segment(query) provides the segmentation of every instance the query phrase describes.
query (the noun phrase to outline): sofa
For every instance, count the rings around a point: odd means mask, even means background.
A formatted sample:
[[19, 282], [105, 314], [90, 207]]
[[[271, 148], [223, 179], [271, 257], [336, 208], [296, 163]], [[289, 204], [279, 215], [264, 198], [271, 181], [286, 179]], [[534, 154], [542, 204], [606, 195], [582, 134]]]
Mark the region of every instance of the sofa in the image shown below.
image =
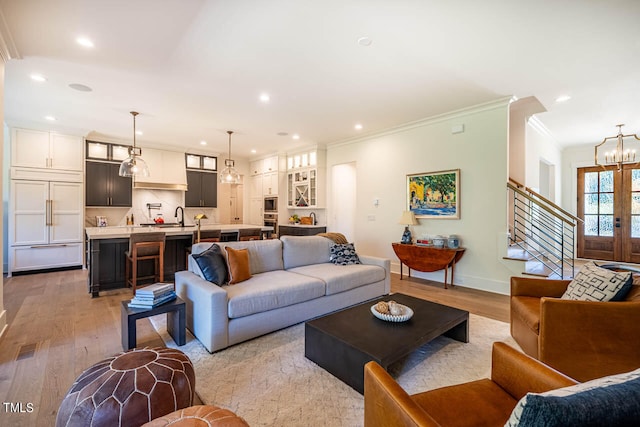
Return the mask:
[[640, 333], [640, 286], [634, 284], [622, 301], [610, 302], [580, 301], [560, 298], [566, 291], [571, 280], [554, 280], [525, 277], [511, 277], [510, 315], [511, 319], [511, 335], [523, 350], [527, 354], [579, 381], [586, 381], [596, 378], [628, 371], [640, 367], [640, 342], [637, 338]]
[[[187, 327], [209, 352], [214, 352], [261, 335], [268, 333], [390, 293], [390, 260], [357, 254], [361, 264], [340, 265], [330, 262], [330, 254], [333, 241], [327, 238], [318, 236], [283, 236], [279, 239], [193, 244], [187, 270], [175, 274], [176, 293], [186, 304]], [[206, 280], [194, 257], [213, 246], [218, 244], [228, 263], [227, 247], [232, 250], [247, 249], [251, 277], [236, 284], [219, 286]]]

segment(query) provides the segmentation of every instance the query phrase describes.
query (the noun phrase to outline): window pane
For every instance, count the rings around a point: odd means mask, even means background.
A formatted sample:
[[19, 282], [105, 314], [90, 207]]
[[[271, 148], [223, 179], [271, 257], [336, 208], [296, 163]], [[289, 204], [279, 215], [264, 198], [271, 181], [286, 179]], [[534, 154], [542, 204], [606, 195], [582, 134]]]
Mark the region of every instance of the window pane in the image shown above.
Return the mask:
[[585, 202], [584, 213], [587, 214], [597, 214], [598, 212], [598, 195], [597, 193], [595, 194], [585, 194]]
[[587, 236], [597, 236], [598, 234], [598, 216], [596, 215], [585, 215], [584, 218], [584, 234]]
[[608, 193], [606, 194], [600, 194], [600, 209], [599, 213], [602, 214], [613, 214], [613, 194]]
[[603, 171], [605, 172], [600, 172], [600, 187], [599, 191], [602, 192], [612, 192], [614, 191], [613, 186], [613, 180], [614, 174], [613, 176], [614, 171]]
[[599, 236], [613, 236], [613, 215], [599, 215]]
[[631, 220], [631, 237], [634, 238], [639, 238], [640, 236], [640, 216], [632, 215]]
[[587, 193], [596, 193], [598, 190], [598, 173], [596, 172], [588, 172], [584, 174], [584, 177], [585, 187], [584, 192]]
[[631, 214], [640, 214], [640, 193], [632, 193], [632, 201]]
[[640, 191], [640, 169], [633, 169], [632, 172], [632, 187], [631, 191]]

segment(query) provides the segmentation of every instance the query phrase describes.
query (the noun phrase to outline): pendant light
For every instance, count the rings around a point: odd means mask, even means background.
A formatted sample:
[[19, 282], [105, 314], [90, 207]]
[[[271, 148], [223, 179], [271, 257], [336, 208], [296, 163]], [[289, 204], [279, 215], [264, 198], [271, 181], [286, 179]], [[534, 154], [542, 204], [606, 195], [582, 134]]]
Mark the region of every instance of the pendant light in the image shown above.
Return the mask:
[[220, 183], [231, 184], [236, 184], [240, 183], [240, 176], [234, 166], [235, 164], [234, 160], [231, 159], [231, 136], [234, 131], [227, 131], [229, 138], [229, 152], [228, 157], [225, 161], [225, 168], [221, 171], [219, 179]]
[[119, 175], [125, 177], [134, 177], [138, 176], [149, 177], [150, 175], [149, 169], [145, 161], [141, 157], [141, 149], [136, 147], [136, 116], [140, 113], [133, 111], [129, 113], [133, 116], [133, 146], [129, 146], [128, 149], [129, 157], [122, 162], [119, 169]]

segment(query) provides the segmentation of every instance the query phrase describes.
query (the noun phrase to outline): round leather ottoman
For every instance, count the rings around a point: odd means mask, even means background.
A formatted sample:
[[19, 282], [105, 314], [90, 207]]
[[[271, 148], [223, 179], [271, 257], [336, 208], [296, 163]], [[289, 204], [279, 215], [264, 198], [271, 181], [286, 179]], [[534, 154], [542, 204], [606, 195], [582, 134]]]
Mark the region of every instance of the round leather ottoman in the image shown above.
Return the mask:
[[141, 427], [164, 427], [168, 426], [175, 427], [245, 427], [249, 426], [246, 421], [229, 410], [210, 405], [197, 405], [168, 414], [145, 424]]
[[153, 419], [192, 405], [195, 387], [195, 375], [192, 363], [181, 350], [166, 348], [141, 348], [124, 352], [95, 364], [82, 373], [70, 388], [59, 409], [56, 421], [56, 426], [138, 426]]

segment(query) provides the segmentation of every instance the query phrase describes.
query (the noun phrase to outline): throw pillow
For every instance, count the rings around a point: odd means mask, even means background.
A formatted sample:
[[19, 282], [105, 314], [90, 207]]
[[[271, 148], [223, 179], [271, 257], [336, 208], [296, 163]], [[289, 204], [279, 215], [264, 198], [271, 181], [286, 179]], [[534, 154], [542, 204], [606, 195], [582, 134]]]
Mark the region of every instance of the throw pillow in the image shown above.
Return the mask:
[[574, 426], [589, 427], [594, 426], [636, 426], [640, 417], [640, 369], [627, 373], [614, 375], [593, 380], [583, 383], [542, 393], [527, 393], [518, 403], [504, 427], [529, 426], [543, 426], [547, 427]]
[[589, 262], [582, 267], [568, 286], [561, 298], [564, 299], [590, 301], [601, 301], [622, 300], [631, 288], [632, 282], [632, 277], [631, 272], [617, 272], [598, 267], [593, 262]]
[[330, 250], [330, 262], [339, 265], [361, 264], [353, 243], [349, 243], [345, 244], [335, 244], [331, 245]]
[[249, 264], [249, 256], [248, 249], [236, 249], [229, 247], [224, 247], [227, 253], [229, 276], [229, 284], [232, 285], [249, 279], [251, 276]]
[[214, 243], [211, 247], [198, 254], [193, 254], [192, 256], [198, 265], [205, 279], [210, 282], [220, 286], [226, 283], [227, 279], [227, 269], [224, 257], [219, 246]]

